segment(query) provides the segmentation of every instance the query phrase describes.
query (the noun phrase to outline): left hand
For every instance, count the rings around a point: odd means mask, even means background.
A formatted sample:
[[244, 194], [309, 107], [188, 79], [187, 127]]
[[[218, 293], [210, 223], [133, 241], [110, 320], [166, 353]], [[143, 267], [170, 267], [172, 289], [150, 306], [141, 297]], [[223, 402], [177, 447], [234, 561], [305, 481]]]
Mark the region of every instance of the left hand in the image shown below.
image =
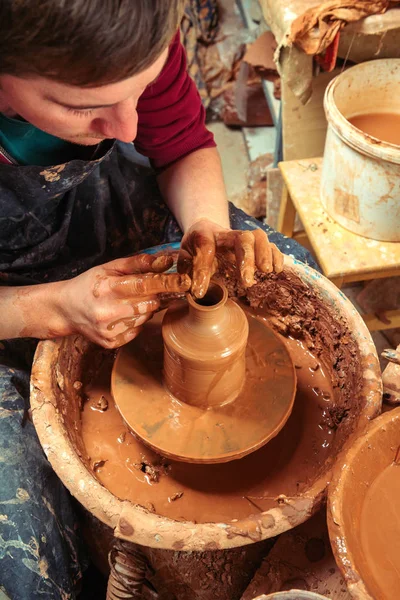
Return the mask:
[[192, 225], [183, 238], [178, 259], [178, 272], [191, 274], [192, 280], [191, 293], [198, 298], [202, 298], [208, 290], [211, 278], [218, 269], [217, 253], [219, 249], [231, 251], [235, 258], [241, 281], [246, 288], [251, 287], [255, 282], [255, 273], [256, 269], [266, 273], [274, 271], [278, 273], [283, 270], [283, 255], [274, 244], [270, 243], [266, 234], [263, 230], [259, 229], [242, 231], [226, 229], [207, 219], [201, 219]]

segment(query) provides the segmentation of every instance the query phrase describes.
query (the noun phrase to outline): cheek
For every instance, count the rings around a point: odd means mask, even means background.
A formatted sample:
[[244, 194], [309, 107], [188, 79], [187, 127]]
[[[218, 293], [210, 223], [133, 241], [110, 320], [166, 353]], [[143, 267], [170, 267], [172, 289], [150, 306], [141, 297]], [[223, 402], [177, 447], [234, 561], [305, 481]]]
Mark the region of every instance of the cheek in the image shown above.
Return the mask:
[[61, 134], [68, 134], [81, 131], [87, 129], [87, 120], [81, 119], [83, 123], [77, 122], [77, 118], [74, 118], [66, 112], [60, 112], [60, 108], [51, 104], [49, 105], [32, 95], [27, 103], [19, 98], [16, 100], [12, 99], [11, 107], [13, 113], [18, 115], [28, 122], [40, 129], [54, 135]]

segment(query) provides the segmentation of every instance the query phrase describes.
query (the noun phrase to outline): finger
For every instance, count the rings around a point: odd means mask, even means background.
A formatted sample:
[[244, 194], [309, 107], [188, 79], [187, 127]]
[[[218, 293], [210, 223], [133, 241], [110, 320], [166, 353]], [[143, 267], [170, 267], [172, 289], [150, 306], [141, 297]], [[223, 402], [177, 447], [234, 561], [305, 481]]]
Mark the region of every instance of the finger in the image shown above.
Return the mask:
[[119, 319], [115, 321], [110, 322], [106, 327], [107, 331], [112, 331], [115, 335], [122, 332], [135, 327], [139, 327], [153, 317], [153, 313], [147, 313], [143, 315], [139, 315], [128, 318]]
[[152, 274], [134, 275], [118, 278], [110, 284], [111, 289], [120, 297], [126, 298], [145, 295], [153, 295], [166, 292], [171, 293], [183, 293], [189, 290], [191, 285], [191, 278], [187, 275], [174, 273], [172, 274]]
[[153, 272], [160, 273], [172, 267], [173, 263], [173, 257], [170, 255], [162, 255], [140, 254], [134, 256], [118, 259], [107, 264], [107, 268], [112, 269], [121, 275], [125, 274], [146, 273]]
[[257, 267], [259, 270], [265, 273], [269, 273], [273, 271], [273, 255], [272, 246], [269, 242], [267, 234], [261, 229], [257, 229], [253, 231], [253, 235], [255, 240], [255, 259]]
[[241, 231], [236, 233], [235, 249], [237, 264], [242, 282], [246, 288], [251, 287], [255, 282], [254, 274], [255, 272], [255, 239], [252, 231]]
[[183, 274], [187, 274], [191, 276], [193, 267], [193, 263], [191, 254], [187, 251], [181, 247], [178, 257], [177, 265], [177, 269], [178, 273]]
[[275, 244], [271, 244], [273, 259], [274, 270], [276, 273], [280, 273], [283, 271], [284, 267], [284, 256], [282, 252], [277, 248]]
[[125, 298], [122, 300], [120, 300], [121, 304], [131, 307], [133, 316], [142, 315], [148, 313], [153, 313], [160, 308], [160, 299], [156, 296], [151, 296], [147, 297], [141, 297]]
[[215, 237], [216, 239], [216, 243], [217, 249], [230, 250], [234, 251], [235, 247], [236, 231], [229, 230], [225, 231], [217, 232]]
[[195, 231], [192, 235], [193, 237], [193, 261], [192, 286], [191, 290], [193, 295], [197, 298], [202, 298], [207, 292], [213, 272], [213, 266], [216, 250], [215, 245], [214, 234], [212, 233], [208, 234], [203, 232], [199, 233]]
[[144, 327], [137, 327], [128, 330], [121, 334], [117, 336], [111, 340], [104, 341], [102, 345], [109, 349], [116, 349], [128, 343], [136, 338], [140, 334]]

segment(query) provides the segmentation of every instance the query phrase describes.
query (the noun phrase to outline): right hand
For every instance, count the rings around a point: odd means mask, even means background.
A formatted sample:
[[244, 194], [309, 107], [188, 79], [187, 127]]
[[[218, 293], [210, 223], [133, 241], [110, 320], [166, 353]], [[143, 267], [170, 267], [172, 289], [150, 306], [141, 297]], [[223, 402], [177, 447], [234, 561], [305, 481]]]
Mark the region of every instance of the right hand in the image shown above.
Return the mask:
[[184, 293], [190, 289], [192, 279], [187, 275], [163, 273], [172, 266], [173, 260], [170, 256], [158, 256], [142, 254], [131, 257], [119, 259], [91, 269], [73, 279], [63, 282], [60, 299], [61, 309], [64, 318], [65, 328], [61, 335], [76, 333], [82, 334], [90, 340], [108, 349], [117, 348], [132, 340], [139, 334], [144, 323], [150, 319], [160, 306], [159, 293]]

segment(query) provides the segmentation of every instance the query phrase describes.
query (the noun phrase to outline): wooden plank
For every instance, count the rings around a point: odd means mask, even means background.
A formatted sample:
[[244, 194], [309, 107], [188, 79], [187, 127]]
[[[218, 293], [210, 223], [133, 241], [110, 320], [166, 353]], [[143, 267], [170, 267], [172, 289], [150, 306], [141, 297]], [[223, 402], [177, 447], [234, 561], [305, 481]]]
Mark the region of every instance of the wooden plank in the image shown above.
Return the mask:
[[282, 108], [283, 130], [283, 156], [285, 161], [307, 158], [322, 155], [324, 150], [327, 127], [327, 123], [323, 106], [323, 99], [327, 85], [341, 71], [335, 70], [330, 73], [322, 73], [312, 80], [313, 91], [309, 102], [305, 105], [296, 97], [285, 81], [285, 72], [282, 73]]
[[293, 237], [294, 226], [296, 214], [296, 210], [286, 186], [284, 186], [283, 189], [277, 230], [288, 237]]

